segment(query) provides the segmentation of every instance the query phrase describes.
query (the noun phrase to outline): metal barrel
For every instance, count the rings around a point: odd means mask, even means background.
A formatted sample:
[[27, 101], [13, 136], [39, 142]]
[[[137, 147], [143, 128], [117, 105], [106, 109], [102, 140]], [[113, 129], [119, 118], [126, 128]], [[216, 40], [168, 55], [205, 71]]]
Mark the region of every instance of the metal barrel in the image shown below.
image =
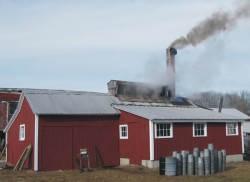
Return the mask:
[[196, 152], [200, 152], [199, 148], [197, 147], [196, 146], [193, 150], [193, 154]]
[[177, 153], [177, 151], [173, 151], [172, 153], [172, 157], [176, 157]]
[[203, 157], [199, 157], [198, 160], [198, 175], [204, 175], [205, 174], [205, 170], [204, 159]]
[[214, 145], [212, 144], [208, 144], [208, 148], [209, 150], [213, 150], [214, 149]]
[[200, 151], [200, 157], [204, 157], [204, 152], [202, 151]]
[[205, 149], [204, 152], [204, 161], [205, 171], [205, 175], [209, 175], [211, 172], [211, 168], [210, 157], [210, 153], [209, 149]]
[[176, 173], [177, 161], [176, 157], [166, 157], [165, 160], [165, 175], [170, 176], [176, 176]]
[[222, 151], [218, 151], [218, 172], [222, 172], [222, 166], [223, 156]]
[[194, 174], [197, 175], [198, 175], [198, 159], [200, 155], [200, 152], [198, 148], [194, 148], [193, 152], [194, 158]]
[[165, 175], [165, 157], [160, 157], [159, 162], [159, 174], [161, 175]]
[[221, 149], [222, 155], [222, 171], [225, 171], [226, 169], [226, 151], [224, 148], [222, 151]]
[[218, 173], [218, 152], [215, 148], [214, 150], [214, 169], [215, 173]]
[[182, 157], [182, 173], [183, 175], [187, 175], [187, 154], [185, 150], [183, 150], [181, 151]]
[[188, 175], [194, 175], [194, 156], [191, 154], [189, 154], [188, 157], [188, 166], [187, 171]]
[[179, 153], [178, 152], [176, 156], [177, 160], [177, 176], [182, 175], [182, 155]]
[[210, 151], [210, 161], [211, 163], [210, 162], [211, 168], [211, 174], [214, 174], [215, 172], [215, 150], [213, 149], [208, 151]]

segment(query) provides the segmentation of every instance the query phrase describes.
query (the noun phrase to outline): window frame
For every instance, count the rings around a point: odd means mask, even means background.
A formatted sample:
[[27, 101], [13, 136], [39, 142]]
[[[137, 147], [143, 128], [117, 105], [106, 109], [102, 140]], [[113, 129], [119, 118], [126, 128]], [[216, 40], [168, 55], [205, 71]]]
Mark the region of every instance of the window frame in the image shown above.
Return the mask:
[[[239, 126], [238, 122], [229, 122], [231, 123], [226, 123], [226, 136], [238, 136], [239, 134], [239, 128], [238, 124]], [[234, 134], [229, 133], [228, 130], [229, 129], [228, 126], [229, 125], [231, 124], [236, 124], [235, 131], [237, 132]]]
[[[202, 123], [204, 122], [194, 122], [193, 125], [193, 137], [207, 137], [207, 123], [206, 122]], [[195, 127], [197, 124], [202, 125], [204, 125], [203, 129], [204, 131], [204, 135], [197, 135], [195, 134], [196, 132], [195, 133], [196, 129]]]
[[[128, 125], [119, 125], [119, 133], [120, 139], [128, 139]], [[126, 128], [126, 132], [125, 130], [126, 136], [124, 136], [121, 134], [125, 131], [121, 131], [123, 130], [121, 129], [125, 127]]]
[[[173, 123], [155, 123], [154, 126], [155, 137], [156, 139], [169, 138], [173, 138]], [[160, 125], [158, 124], [170, 125], [170, 130], [169, 128], [170, 132], [170, 135], [168, 136], [158, 136], [157, 133], [158, 133], [157, 130], [157, 125]]]
[[19, 141], [24, 141], [25, 139], [25, 124], [21, 124], [19, 127]]

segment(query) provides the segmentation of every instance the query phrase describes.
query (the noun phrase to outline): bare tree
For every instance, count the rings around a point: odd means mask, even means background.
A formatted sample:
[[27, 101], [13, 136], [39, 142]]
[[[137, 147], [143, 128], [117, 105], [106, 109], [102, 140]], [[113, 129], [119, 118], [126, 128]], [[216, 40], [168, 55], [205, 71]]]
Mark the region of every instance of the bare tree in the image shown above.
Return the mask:
[[245, 90], [242, 90], [244, 91], [225, 93], [225, 94], [218, 92], [211, 91], [209, 92], [203, 92], [195, 94], [191, 99], [195, 104], [205, 107], [211, 108], [215, 108], [219, 107], [219, 102], [222, 95], [224, 98], [223, 108], [235, 108], [246, 114], [250, 115], [250, 92]]

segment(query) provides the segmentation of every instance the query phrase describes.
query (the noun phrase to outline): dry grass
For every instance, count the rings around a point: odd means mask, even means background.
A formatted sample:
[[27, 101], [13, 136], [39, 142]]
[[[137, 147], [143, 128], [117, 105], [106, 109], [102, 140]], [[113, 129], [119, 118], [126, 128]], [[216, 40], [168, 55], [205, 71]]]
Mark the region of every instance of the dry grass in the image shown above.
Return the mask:
[[132, 166], [120, 167], [105, 169], [95, 169], [91, 172], [84, 171], [83, 174], [76, 170], [72, 171], [64, 171], [44, 172], [40, 172], [36, 173], [30, 170], [26, 170], [15, 172], [10, 171], [12, 170], [6, 170], [0, 171], [0, 181], [21, 181], [25, 182], [32, 181], [75, 181], [82, 181], [86, 182], [105, 181], [109, 182], [112, 181], [129, 181], [144, 182], [151, 181], [149, 182], [158, 181], [171, 181], [175, 182], [182, 181], [180, 182], [193, 181], [197, 182], [201, 181], [203, 182], [210, 181], [208, 182], [221, 181], [229, 182], [232, 181], [250, 181], [250, 162], [242, 162], [240, 163], [231, 163], [227, 165], [227, 169], [225, 172], [207, 176], [178, 176], [176, 177], [160, 176], [156, 170], [149, 170], [151, 169], [136, 166]]

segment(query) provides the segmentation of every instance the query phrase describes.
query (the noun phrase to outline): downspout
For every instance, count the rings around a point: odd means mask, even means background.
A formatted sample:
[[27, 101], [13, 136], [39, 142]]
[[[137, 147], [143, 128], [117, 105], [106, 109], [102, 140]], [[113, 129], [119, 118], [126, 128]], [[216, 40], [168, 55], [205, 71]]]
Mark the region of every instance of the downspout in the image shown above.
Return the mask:
[[245, 151], [244, 146], [244, 141], [243, 128], [243, 122], [241, 122], [241, 134], [242, 148], [242, 153], [243, 155]]
[[150, 160], [154, 160], [154, 124], [150, 119], [149, 122], [149, 148], [150, 156]]
[[5, 143], [6, 148], [5, 151], [6, 149], [5, 154], [6, 155], [5, 162], [9, 161], [7, 160], [8, 156], [8, 132], [6, 132], [5, 137], [6, 140]]
[[38, 139], [39, 123], [39, 115], [35, 114], [35, 131], [34, 136], [35, 134], [34, 141], [34, 171], [38, 171]]

